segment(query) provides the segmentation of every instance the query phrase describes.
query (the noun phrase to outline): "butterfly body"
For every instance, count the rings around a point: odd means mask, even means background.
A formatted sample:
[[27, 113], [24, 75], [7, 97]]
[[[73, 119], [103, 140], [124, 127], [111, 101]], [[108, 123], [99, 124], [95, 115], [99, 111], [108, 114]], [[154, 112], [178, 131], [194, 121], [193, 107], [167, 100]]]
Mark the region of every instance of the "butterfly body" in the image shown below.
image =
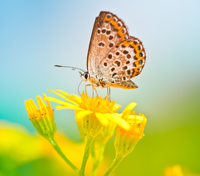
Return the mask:
[[126, 89], [133, 89], [138, 88], [136, 84], [131, 81], [131, 80], [124, 82], [123, 81], [115, 84], [110, 83], [103, 80], [103, 79], [104, 78], [100, 79], [93, 77], [92, 78], [88, 72], [83, 72], [85, 73], [80, 73], [80, 75], [82, 79], [84, 82], [88, 82], [88, 80], [91, 84], [92, 85], [96, 87], [106, 88], [109, 87], [121, 88]]
[[101, 79], [96, 75], [96, 77], [94, 76], [92, 76], [88, 73], [90, 72], [83, 72], [85, 73], [80, 73], [80, 75], [82, 79], [84, 82], [88, 82], [88, 80], [91, 84], [92, 85], [96, 86], [94, 87], [98, 87], [105, 88], [109, 86], [105, 84], [107, 83]]

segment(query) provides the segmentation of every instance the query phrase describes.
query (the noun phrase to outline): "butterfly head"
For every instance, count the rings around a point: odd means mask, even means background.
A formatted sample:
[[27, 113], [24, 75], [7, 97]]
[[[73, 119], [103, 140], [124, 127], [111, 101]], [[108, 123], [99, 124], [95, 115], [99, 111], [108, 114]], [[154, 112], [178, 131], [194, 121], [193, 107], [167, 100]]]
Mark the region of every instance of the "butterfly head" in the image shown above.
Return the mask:
[[87, 72], [82, 72], [84, 73], [79, 72], [80, 74], [80, 76], [84, 82], [85, 82], [89, 81], [90, 77], [90, 74]]

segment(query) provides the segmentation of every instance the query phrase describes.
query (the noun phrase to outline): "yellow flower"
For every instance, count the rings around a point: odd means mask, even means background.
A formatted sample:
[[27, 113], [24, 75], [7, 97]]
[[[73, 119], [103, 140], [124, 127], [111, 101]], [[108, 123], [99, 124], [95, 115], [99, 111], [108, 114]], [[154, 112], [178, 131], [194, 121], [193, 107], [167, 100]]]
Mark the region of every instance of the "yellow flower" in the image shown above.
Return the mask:
[[127, 130], [124, 129], [118, 126], [116, 135], [115, 142], [116, 155], [123, 157], [132, 152], [134, 148], [137, 143], [143, 136], [144, 128], [146, 124], [147, 120], [143, 113], [142, 114], [136, 115], [134, 111], [132, 112], [131, 112], [133, 108], [138, 104], [134, 103], [130, 103], [124, 110], [121, 116], [121, 118], [125, 120], [130, 126], [131, 127]]
[[183, 170], [182, 167], [179, 165], [174, 165], [174, 166], [166, 168], [165, 171], [165, 176], [200, 176], [199, 174], [195, 174], [183, 172], [184, 168]]
[[137, 104], [133, 102], [134, 103], [130, 103], [124, 110], [121, 115], [121, 118], [125, 120], [130, 126], [130, 128], [126, 130], [118, 126], [116, 132], [116, 136], [114, 146], [115, 144], [116, 155], [114, 160], [108, 171], [103, 175], [106, 176], [110, 175], [111, 171], [112, 173], [118, 165], [123, 159], [125, 156], [132, 152], [134, 148], [137, 143], [143, 136], [144, 127], [145, 127], [147, 121], [146, 117], [142, 114], [136, 115], [134, 111], [132, 112], [131, 113], [132, 110]]
[[[51, 106], [48, 100], [46, 100], [47, 106], [45, 103], [41, 98], [42, 97], [38, 96], [36, 97], [39, 108], [39, 110], [37, 107], [33, 100], [34, 99], [30, 99], [25, 101], [25, 105], [29, 118], [31, 121], [34, 127], [37, 129], [38, 133], [44, 137], [49, 140], [49, 139], [53, 138], [56, 131], [56, 126], [54, 116], [54, 111]], [[45, 93], [44, 95], [43, 93], [44, 98], [46, 97]]]
[[110, 101], [105, 99], [108, 97], [103, 98], [96, 96], [98, 97], [89, 97], [83, 90], [83, 92], [80, 97], [76, 95], [71, 95], [61, 90], [52, 91], [51, 89], [51, 91], [67, 101], [63, 101], [52, 97], [45, 97], [45, 100], [56, 102], [60, 104], [56, 106], [56, 109], [74, 109], [76, 113], [76, 117], [77, 121], [78, 121], [86, 117], [91, 116], [96, 119], [104, 126], [108, 126], [110, 120], [122, 128], [126, 130], [129, 129], [129, 124], [124, 120], [121, 117], [117, 112], [116, 114], [116, 110], [120, 108], [120, 105], [115, 104], [115, 101], [110, 102]]
[[167, 168], [165, 171], [165, 176], [184, 176], [182, 170], [182, 169], [180, 165], [175, 165], [175, 166]]

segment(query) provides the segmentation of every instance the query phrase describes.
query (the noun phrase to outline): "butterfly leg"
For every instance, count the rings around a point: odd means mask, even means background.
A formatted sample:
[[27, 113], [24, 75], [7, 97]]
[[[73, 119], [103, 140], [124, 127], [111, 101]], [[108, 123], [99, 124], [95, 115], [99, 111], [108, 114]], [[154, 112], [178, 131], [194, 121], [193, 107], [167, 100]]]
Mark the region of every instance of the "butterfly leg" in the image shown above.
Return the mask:
[[97, 96], [98, 96], [97, 89], [96, 91], [95, 85], [92, 85], [92, 97], [94, 97], [94, 91], [95, 91]]
[[95, 90], [97, 97], [98, 95], [97, 91], [94, 85], [94, 90]]
[[107, 99], [111, 101], [110, 92], [110, 86], [108, 86], [107, 89], [107, 97], [108, 95]]
[[86, 87], [91, 86], [92, 86], [92, 84], [88, 84], [86, 85], [85, 86], [85, 93], [87, 93], [87, 91]]
[[94, 97], [94, 89], [95, 89], [93, 84], [92, 87], [92, 97]]
[[94, 90], [96, 93], [98, 97], [98, 94], [96, 88], [95, 90], [95, 85], [91, 84], [87, 84], [86, 86], [85, 84], [85, 93], [87, 93], [87, 91], [86, 87], [91, 86], [92, 86], [92, 97], [94, 97]]

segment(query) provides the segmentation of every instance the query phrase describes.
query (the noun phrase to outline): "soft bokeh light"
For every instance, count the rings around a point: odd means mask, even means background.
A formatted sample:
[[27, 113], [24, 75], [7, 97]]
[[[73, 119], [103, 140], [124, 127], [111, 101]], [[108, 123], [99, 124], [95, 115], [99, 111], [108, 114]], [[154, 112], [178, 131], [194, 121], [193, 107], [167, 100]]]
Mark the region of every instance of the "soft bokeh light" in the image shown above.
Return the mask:
[[[179, 0], [150, 1], [146, 0], [139, 1], [129, 0], [120, 1], [116, 0], [88, 1], [66, 1], [62, 0], [58, 1], [26, 1], [0, 1], [0, 58], [1, 62], [0, 77], [0, 90], [1, 94], [0, 109], [0, 119], [19, 124], [23, 126], [30, 132], [36, 132], [28, 118], [23, 101], [44, 93], [48, 96], [54, 95], [47, 90], [61, 89], [69, 93], [78, 94], [77, 90], [80, 80], [79, 73], [70, 69], [54, 68], [55, 64], [75, 66], [86, 70], [86, 61], [88, 48], [93, 25], [96, 16], [103, 10], [110, 11], [118, 15], [128, 27], [130, 35], [137, 37], [142, 41], [146, 49], [147, 61], [143, 71], [138, 77], [131, 79], [140, 87], [134, 90], [111, 89], [111, 99], [122, 105], [121, 111], [131, 102], [135, 102], [139, 105], [135, 108], [136, 113], [143, 112], [148, 120], [145, 132], [145, 136], [138, 144], [130, 155], [126, 157], [113, 174], [117, 175], [136, 175], [143, 176], [150, 175], [159, 176], [164, 175], [165, 168], [178, 164], [194, 173], [200, 174], [200, 143], [199, 139], [200, 129], [200, 68], [200, 54], [198, 50], [200, 35], [200, 10], [200, 1], [196, 0], [189, 1]], [[71, 139], [80, 142], [78, 130], [72, 110], [55, 111], [57, 129]], [[51, 168], [53, 161], [48, 159], [30, 160], [30, 163], [22, 168], [18, 165], [18, 172], [22, 175], [32, 168], [31, 163], [35, 163], [34, 168], [41, 168], [46, 161]], [[1, 154], [1, 149], [3, 145], [0, 140], [0, 167], [0, 176], [8, 167], [10, 162], [5, 162], [10, 153]], [[112, 139], [107, 146], [106, 151], [108, 166], [115, 154]], [[97, 89], [100, 95], [106, 96], [106, 89]], [[84, 89], [85, 84], [81, 83], [80, 90]], [[64, 168], [61, 175], [68, 172]], [[41, 152], [37, 148], [36, 153]], [[91, 92], [90, 87], [87, 92]]]

